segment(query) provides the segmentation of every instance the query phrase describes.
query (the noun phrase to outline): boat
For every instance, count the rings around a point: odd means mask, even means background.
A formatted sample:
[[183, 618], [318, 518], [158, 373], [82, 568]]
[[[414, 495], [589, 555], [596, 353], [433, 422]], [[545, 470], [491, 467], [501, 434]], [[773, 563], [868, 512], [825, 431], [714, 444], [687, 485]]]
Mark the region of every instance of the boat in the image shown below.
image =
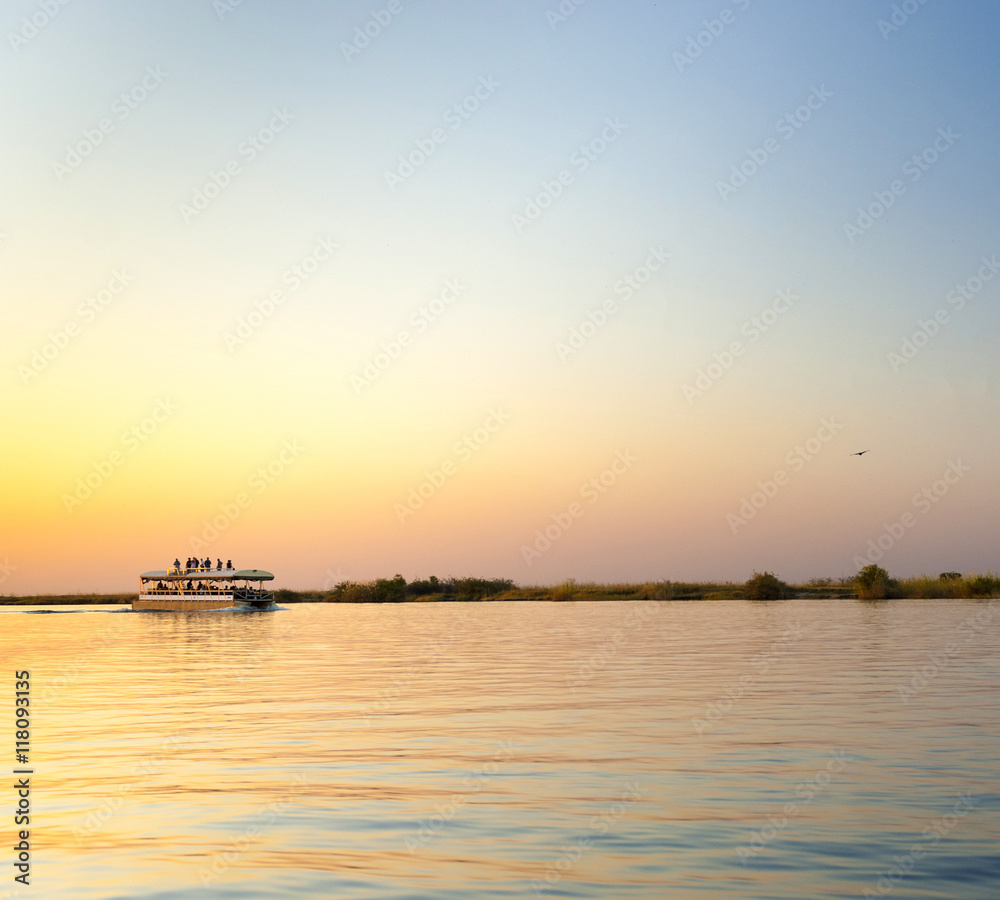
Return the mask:
[[172, 566], [168, 569], [145, 572], [140, 575], [140, 585], [137, 598], [132, 605], [133, 610], [163, 610], [176, 611], [224, 609], [228, 608], [263, 609], [274, 604], [274, 591], [263, 587], [265, 582], [274, 580], [273, 573], [257, 569], [246, 569]]

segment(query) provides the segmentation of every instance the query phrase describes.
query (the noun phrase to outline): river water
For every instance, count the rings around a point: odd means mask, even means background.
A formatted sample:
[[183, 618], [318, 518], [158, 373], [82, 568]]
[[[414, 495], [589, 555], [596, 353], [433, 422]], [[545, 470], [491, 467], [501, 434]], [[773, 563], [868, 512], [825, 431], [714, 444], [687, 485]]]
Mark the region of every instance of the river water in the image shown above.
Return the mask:
[[[1000, 894], [1000, 601], [905, 601], [794, 600], [776, 603], [704, 602], [297, 605], [270, 612], [141, 613], [112, 608], [0, 608], [0, 654], [12, 696], [15, 670], [30, 670], [30, 888], [14, 883], [11, 813], [5, 813], [1, 898], [169, 900], [176, 898], [651, 898], [985, 898]], [[0, 807], [13, 810], [18, 796], [9, 786]]]

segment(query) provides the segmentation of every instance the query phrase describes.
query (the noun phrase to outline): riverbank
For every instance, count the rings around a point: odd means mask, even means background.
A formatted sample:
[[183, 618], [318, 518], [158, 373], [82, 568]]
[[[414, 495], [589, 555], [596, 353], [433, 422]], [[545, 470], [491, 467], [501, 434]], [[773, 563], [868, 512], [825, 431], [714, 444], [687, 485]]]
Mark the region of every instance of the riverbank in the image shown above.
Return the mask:
[[[566, 582], [550, 586], [518, 586], [507, 580], [461, 579], [415, 581], [408, 584], [400, 577], [366, 582], [346, 582], [331, 590], [276, 590], [276, 601], [279, 605], [294, 603], [359, 603], [521, 601], [541, 601], [545, 602], [666, 600], [677, 601], [712, 601], [747, 599], [747, 585], [734, 583], [691, 583], [669, 582], [607, 584]], [[949, 577], [922, 576], [894, 581], [891, 596], [896, 599], [915, 599], [984, 598], [1000, 596], [1000, 577], [991, 574], [959, 576], [948, 572]], [[0, 596], [0, 605], [50, 606], [71, 605], [130, 605], [137, 596], [133, 593], [78, 593], [63, 595]], [[829, 599], [859, 597], [855, 584], [829, 579], [814, 579], [808, 583], [787, 585], [787, 598]]]

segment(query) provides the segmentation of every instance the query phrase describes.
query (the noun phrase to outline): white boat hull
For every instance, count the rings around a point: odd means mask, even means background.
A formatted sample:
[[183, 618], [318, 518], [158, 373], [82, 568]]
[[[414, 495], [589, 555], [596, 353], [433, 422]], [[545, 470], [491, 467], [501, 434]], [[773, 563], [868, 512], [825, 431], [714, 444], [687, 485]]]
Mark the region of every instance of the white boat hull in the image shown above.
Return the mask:
[[213, 610], [231, 608], [262, 609], [273, 604], [273, 596], [257, 600], [236, 599], [232, 594], [199, 595], [193, 594], [184, 595], [180, 594], [166, 595], [162, 594], [140, 594], [131, 606], [135, 610], [153, 610], [178, 611]]

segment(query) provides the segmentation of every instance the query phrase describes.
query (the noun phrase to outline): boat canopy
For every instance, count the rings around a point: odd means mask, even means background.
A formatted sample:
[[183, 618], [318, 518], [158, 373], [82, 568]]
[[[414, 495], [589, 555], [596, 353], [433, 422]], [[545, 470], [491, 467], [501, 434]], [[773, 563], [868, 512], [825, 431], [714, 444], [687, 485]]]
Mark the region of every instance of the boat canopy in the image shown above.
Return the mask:
[[180, 575], [174, 570], [156, 570], [142, 573], [139, 578], [143, 581], [177, 581], [200, 580], [227, 581], [243, 580], [260, 582], [274, 580], [274, 575], [268, 571], [253, 569], [219, 569], [211, 570], [207, 569], [186, 571], [182, 569]]

